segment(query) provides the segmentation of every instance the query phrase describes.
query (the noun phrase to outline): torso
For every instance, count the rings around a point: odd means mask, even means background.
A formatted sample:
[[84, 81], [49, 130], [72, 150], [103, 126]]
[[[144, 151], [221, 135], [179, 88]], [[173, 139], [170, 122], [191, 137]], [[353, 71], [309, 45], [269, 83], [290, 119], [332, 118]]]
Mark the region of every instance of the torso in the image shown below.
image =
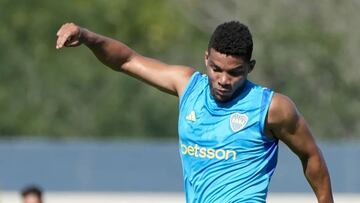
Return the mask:
[[[180, 147], [180, 154], [182, 159], [185, 189], [187, 196], [187, 202], [213, 202], [217, 200], [221, 202], [254, 200], [254, 202], [265, 202], [268, 184], [276, 165], [277, 155], [277, 140], [264, 134], [272, 135], [268, 129], [264, 132], [266, 114], [271, 102], [272, 91], [247, 81], [244, 91], [229, 103], [217, 104], [210, 94], [207, 77], [197, 72], [192, 77], [184, 94], [180, 99], [179, 127]], [[254, 182], [259, 182], [258, 186], [253, 186]]]

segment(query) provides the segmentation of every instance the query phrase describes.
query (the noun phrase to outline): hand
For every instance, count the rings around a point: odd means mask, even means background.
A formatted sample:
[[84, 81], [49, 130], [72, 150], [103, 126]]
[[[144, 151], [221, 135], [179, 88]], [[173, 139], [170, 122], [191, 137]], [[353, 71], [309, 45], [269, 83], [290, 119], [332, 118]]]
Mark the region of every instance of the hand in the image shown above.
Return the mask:
[[64, 47], [73, 47], [81, 45], [81, 40], [83, 29], [75, 24], [73, 23], [64, 23], [58, 31], [56, 35], [57, 35], [56, 49], [59, 49]]

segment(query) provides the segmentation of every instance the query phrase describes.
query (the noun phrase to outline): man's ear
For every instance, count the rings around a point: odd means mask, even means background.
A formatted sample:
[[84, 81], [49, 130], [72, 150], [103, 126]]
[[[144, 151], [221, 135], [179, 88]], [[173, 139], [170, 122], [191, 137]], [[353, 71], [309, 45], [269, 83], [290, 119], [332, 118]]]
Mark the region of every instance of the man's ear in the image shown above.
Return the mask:
[[250, 60], [249, 65], [249, 69], [248, 73], [249, 73], [254, 69], [256, 62], [256, 60]]
[[207, 49], [205, 52], [204, 58], [206, 67], [208, 66], [208, 63], [209, 53]]

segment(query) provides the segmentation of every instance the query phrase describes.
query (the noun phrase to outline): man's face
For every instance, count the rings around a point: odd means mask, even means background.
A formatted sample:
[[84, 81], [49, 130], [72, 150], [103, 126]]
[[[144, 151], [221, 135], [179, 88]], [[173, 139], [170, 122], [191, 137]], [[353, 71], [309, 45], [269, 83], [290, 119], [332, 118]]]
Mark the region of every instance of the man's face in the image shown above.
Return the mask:
[[30, 194], [26, 195], [23, 199], [23, 203], [42, 203], [41, 199], [39, 199], [39, 197], [37, 195], [33, 194]]
[[205, 61], [207, 69], [211, 91], [211, 93], [217, 102], [225, 102], [231, 100], [236, 93], [241, 90], [247, 78], [248, 73], [252, 70], [256, 61], [246, 62], [241, 57], [223, 54], [212, 48], [205, 53]]

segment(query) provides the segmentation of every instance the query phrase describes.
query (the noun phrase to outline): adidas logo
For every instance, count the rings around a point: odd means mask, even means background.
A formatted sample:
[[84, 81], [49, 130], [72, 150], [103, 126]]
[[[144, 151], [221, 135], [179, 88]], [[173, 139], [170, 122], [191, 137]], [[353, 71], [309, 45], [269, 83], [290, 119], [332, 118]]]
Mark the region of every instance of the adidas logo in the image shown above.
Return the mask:
[[194, 111], [191, 111], [189, 115], [185, 117], [187, 118], [184, 119], [189, 120], [195, 122], [196, 120], [196, 116]]

